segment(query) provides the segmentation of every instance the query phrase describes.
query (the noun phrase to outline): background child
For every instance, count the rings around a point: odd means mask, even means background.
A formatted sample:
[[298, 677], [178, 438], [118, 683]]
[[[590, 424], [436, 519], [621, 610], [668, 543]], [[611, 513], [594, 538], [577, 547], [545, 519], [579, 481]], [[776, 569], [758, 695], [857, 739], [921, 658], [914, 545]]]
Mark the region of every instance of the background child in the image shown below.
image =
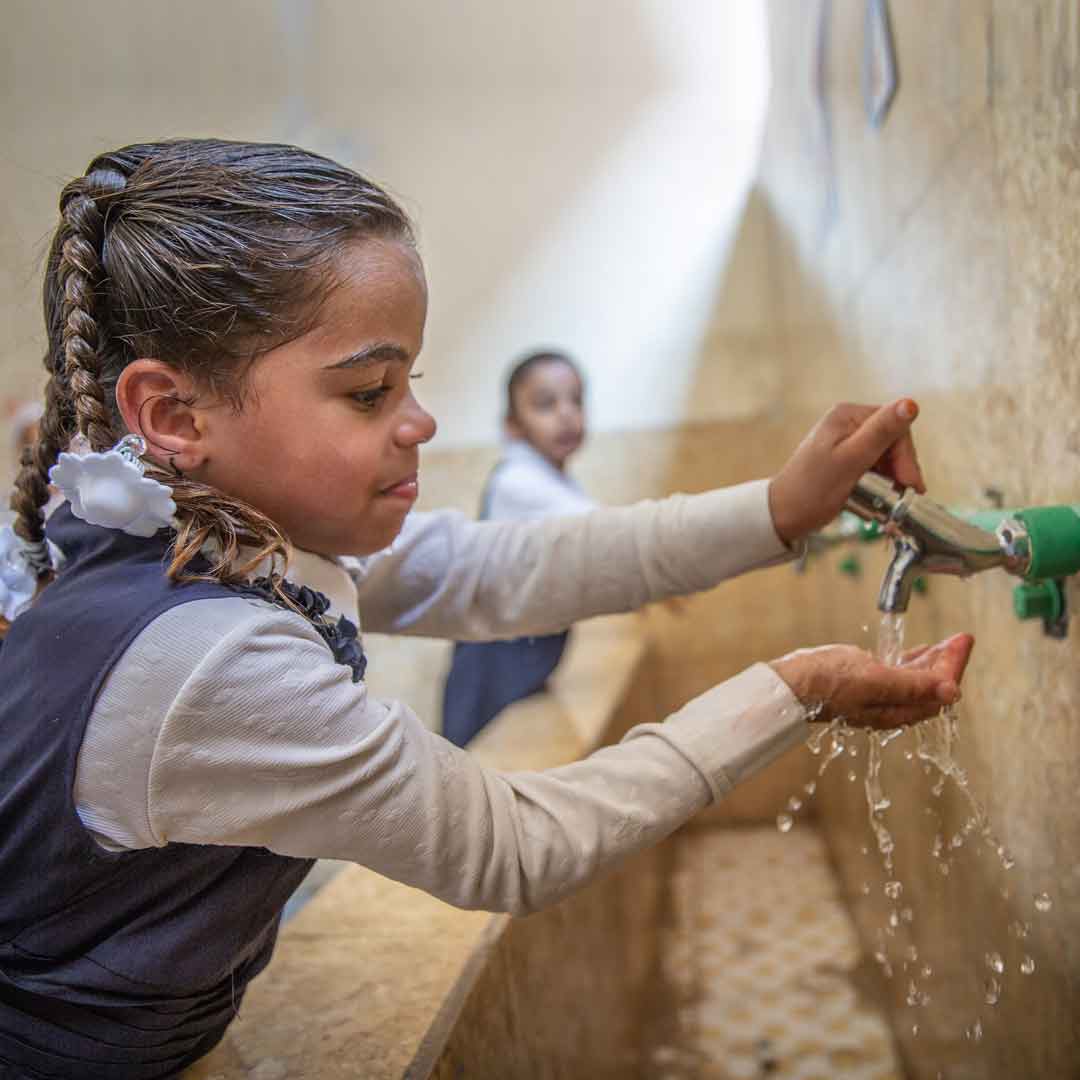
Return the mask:
[[[132, 146], [101, 156], [65, 188], [44, 282], [48, 381], [39, 436], [14, 498], [23, 561], [44, 588], [7, 631], [0, 663], [0, 1072], [38, 1076], [140, 1080], [174, 1075], [215, 1045], [272, 950], [283, 905], [316, 856], [349, 859], [462, 906], [525, 912], [556, 901], [620, 858], [656, 841], [807, 734], [805, 702], [862, 724], [910, 724], [954, 700], [972, 641], [958, 636], [893, 669], [849, 645], [799, 652], [748, 670], [582, 761], [544, 773], [490, 771], [425, 727], [405, 704], [368, 695], [356, 617], [374, 630], [477, 639], [557, 632], [575, 620], [710, 586], [729, 576], [786, 557], [788, 546], [838, 513], [855, 480], [875, 462], [902, 482], [922, 486], [908, 432], [914, 405], [834, 408], [772, 480], [568, 518], [474, 523], [454, 513], [409, 514], [417, 493], [418, 452], [436, 428], [411, 391], [426, 313], [426, 285], [404, 213], [378, 188], [338, 164], [291, 147], [190, 140]], [[51, 474], [66, 498], [47, 528], [67, 559], [58, 574], [48, 565], [43, 516], [51, 468], [77, 431], [92, 453], [65, 454]]]
[[[481, 520], [509, 520], [584, 513], [596, 507], [565, 469], [569, 460], [585, 439], [584, 381], [576, 365], [564, 352], [538, 351], [526, 356], [515, 365], [507, 378], [505, 426], [507, 443], [484, 488], [479, 516]], [[497, 642], [458, 642], [454, 649], [443, 697], [442, 734], [455, 745], [464, 746], [505, 707], [542, 689], [559, 662], [568, 640], [568, 630], [555, 635], [538, 635]]]

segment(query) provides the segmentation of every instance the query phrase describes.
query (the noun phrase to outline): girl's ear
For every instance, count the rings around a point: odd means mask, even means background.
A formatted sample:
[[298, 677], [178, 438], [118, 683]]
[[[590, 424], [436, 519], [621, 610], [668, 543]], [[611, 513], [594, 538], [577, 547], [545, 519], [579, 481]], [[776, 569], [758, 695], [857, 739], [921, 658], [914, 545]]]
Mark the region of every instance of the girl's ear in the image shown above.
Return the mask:
[[504, 419], [504, 430], [507, 436], [512, 439], [523, 439], [523, 433], [519, 423], [512, 414], [507, 414]]
[[196, 396], [194, 383], [188, 376], [165, 362], [149, 359], [137, 359], [123, 370], [116, 387], [117, 404], [128, 432], [143, 436], [147, 446], [147, 457], [185, 473], [196, 471], [204, 462], [206, 455], [200, 412], [193, 404]]

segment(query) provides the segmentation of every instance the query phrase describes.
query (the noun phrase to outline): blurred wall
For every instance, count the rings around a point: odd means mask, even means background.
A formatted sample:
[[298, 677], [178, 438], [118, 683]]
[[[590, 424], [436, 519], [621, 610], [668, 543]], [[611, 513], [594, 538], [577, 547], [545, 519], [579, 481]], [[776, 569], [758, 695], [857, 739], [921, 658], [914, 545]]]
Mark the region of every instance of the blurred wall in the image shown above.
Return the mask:
[[422, 394], [442, 424], [436, 448], [492, 444], [498, 436], [502, 375], [516, 355], [539, 343], [563, 346], [578, 355], [590, 373], [593, 426], [598, 430], [653, 428], [725, 413], [726, 403], [689, 394], [696, 353], [708, 322], [712, 284], [725, 260], [758, 153], [767, 87], [763, 10], [758, 0], [723, 6], [707, 0], [601, 0], [585, 5], [559, 0], [540, 6], [418, 0], [234, 0], [229, 1], [102, 0], [94, 5], [7, 0], [0, 52], [0, 119], [6, 137], [0, 155], [0, 363], [7, 394], [36, 394], [42, 337], [39, 301], [41, 259], [55, 221], [58, 188], [101, 150], [142, 139], [192, 134], [293, 141], [338, 158], [387, 184], [414, 214], [432, 286]]

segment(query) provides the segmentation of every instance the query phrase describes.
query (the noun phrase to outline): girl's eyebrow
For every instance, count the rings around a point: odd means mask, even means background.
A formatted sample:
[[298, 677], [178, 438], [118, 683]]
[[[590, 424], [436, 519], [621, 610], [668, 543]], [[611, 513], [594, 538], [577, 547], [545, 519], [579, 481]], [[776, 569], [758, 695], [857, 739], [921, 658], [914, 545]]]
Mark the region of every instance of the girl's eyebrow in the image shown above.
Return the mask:
[[324, 370], [349, 369], [387, 362], [408, 362], [408, 353], [398, 345], [383, 342], [375, 344], [360, 350], [326, 366]]

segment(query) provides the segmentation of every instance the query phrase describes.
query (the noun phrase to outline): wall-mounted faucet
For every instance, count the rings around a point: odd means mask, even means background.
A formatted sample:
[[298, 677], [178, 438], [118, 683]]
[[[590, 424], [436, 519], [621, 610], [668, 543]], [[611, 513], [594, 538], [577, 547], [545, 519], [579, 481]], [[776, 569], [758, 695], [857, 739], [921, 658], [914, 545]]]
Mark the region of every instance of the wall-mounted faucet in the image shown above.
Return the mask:
[[1015, 605], [1018, 616], [1042, 615], [1051, 630], [1049, 612], [1056, 610], [1054, 620], [1062, 621], [1062, 604], [1042, 603], [1042, 594], [1051, 586], [1060, 594], [1060, 580], [1080, 570], [1080, 506], [1054, 506], [997, 510], [958, 515], [911, 489], [900, 491], [887, 478], [869, 472], [861, 479], [848, 500], [848, 509], [866, 521], [876, 522], [894, 543], [894, 552], [880, 589], [878, 607], [883, 612], [906, 612], [914, 578], [922, 572], [966, 576], [999, 566], [1029, 583], [1016, 591]]
[[885, 477], [868, 472], [857, 484], [848, 501], [848, 509], [865, 520], [877, 522], [894, 543], [894, 553], [882, 583], [878, 604], [882, 612], [903, 612], [908, 609], [913, 579], [920, 573], [940, 573], [965, 576], [999, 566], [1019, 576], [1026, 574], [1031, 559], [1026, 528], [1018, 520], [993, 532], [972, 524], [910, 488], [900, 491]]

